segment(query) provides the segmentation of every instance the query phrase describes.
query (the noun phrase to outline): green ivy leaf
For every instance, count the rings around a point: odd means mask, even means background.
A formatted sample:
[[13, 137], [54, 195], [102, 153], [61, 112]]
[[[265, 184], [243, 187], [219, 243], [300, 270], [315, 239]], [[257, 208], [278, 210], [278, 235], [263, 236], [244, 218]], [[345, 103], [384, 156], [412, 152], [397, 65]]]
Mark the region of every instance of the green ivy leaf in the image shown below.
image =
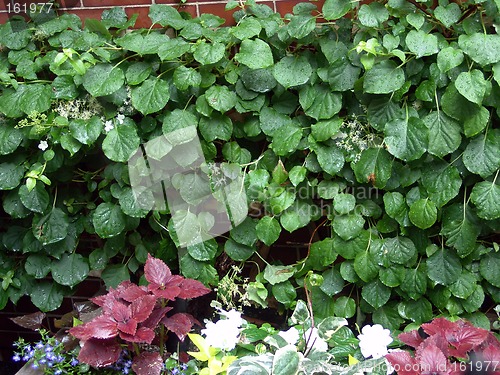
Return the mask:
[[187, 251], [192, 258], [199, 261], [209, 261], [215, 258], [215, 256], [218, 250], [218, 245], [214, 238], [203, 242], [199, 242], [190, 246], [187, 246]]
[[271, 147], [277, 156], [284, 156], [297, 150], [297, 148], [302, 138], [303, 130], [299, 127], [293, 123], [285, 125], [279, 128], [274, 132], [273, 141]]
[[326, 238], [326, 239], [312, 243], [309, 250], [309, 255], [306, 261], [306, 265], [315, 270], [322, 270], [326, 267], [332, 265], [337, 258], [337, 254], [334, 249], [334, 241], [330, 238]]
[[386, 192], [383, 197], [384, 204], [386, 212], [389, 216], [397, 221], [402, 227], [410, 226], [409, 213], [409, 209], [402, 194], [398, 192]]
[[24, 113], [29, 115], [33, 112], [41, 113], [45, 112], [49, 109], [51, 105], [52, 91], [51, 86], [47, 85], [37, 84], [29, 84], [31, 85], [26, 85], [20, 96], [19, 101], [19, 107]]
[[162, 128], [163, 133], [168, 141], [173, 145], [179, 145], [194, 139], [197, 135], [196, 128], [198, 121], [195, 115], [187, 111], [179, 109], [175, 109], [164, 117]]
[[[179, 58], [187, 52], [191, 50], [191, 45], [182, 39], [178, 38], [171, 38], [173, 39], [168, 39], [158, 48], [157, 52], [161, 60], [164, 61], [173, 60]], [[222, 51], [222, 57], [221, 52], [220, 46], [218, 43], [214, 49], [209, 46], [200, 47], [202, 48], [197, 54], [199, 59], [208, 59], [208, 61], [212, 61], [217, 58], [216, 62], [220, 60], [223, 57], [224, 51]], [[211, 53], [208, 52], [209, 49]]]
[[232, 90], [231, 92], [227, 86], [220, 86], [212, 86], [206, 91], [205, 96], [208, 103], [211, 107], [222, 113], [224, 113], [228, 111], [235, 106], [238, 100], [236, 94]]
[[344, 156], [342, 152], [336, 145], [328, 146], [319, 143], [311, 143], [310, 148], [316, 153], [318, 163], [325, 172], [331, 175], [334, 175], [340, 171], [344, 165]]
[[126, 226], [125, 216], [119, 206], [111, 203], [101, 203], [95, 210], [92, 217], [92, 222], [97, 234], [102, 238], [107, 238], [116, 236], [124, 230]]
[[437, 64], [439, 69], [443, 74], [454, 68], [460, 65], [464, 61], [464, 56], [463, 52], [459, 49], [452, 47], [447, 47], [440, 50], [437, 57]]
[[403, 323], [404, 323], [404, 319], [400, 316], [394, 303], [389, 302], [389, 303], [374, 311], [372, 315], [373, 323], [380, 324], [384, 327], [391, 330], [398, 330]]
[[304, 13], [299, 15], [293, 15], [290, 20], [287, 26], [287, 30], [289, 35], [293, 38], [299, 39], [304, 38], [310, 34], [316, 27], [316, 18], [315, 18], [309, 14], [305, 15]]
[[201, 134], [206, 141], [211, 142], [218, 139], [229, 141], [233, 132], [233, 124], [230, 118], [224, 115], [218, 113], [214, 113], [209, 117], [202, 117], [199, 122], [199, 129]]
[[423, 268], [425, 269], [425, 267], [417, 267], [416, 269], [406, 269], [405, 276], [400, 286], [402, 291], [408, 293], [409, 297], [415, 300], [419, 299], [426, 292], [428, 279], [427, 272], [422, 269]]
[[410, 319], [416, 323], [419, 324], [429, 321], [433, 318], [433, 308], [431, 303], [427, 299], [423, 297], [416, 301], [411, 300], [402, 302], [398, 305], [398, 311], [401, 316], [406, 319]]
[[131, 97], [132, 106], [144, 115], [160, 111], [164, 108], [170, 98], [170, 88], [167, 81], [157, 78], [150, 78], [146, 80], [138, 87], [132, 88]]
[[109, 64], [99, 63], [88, 69], [83, 77], [83, 86], [91, 95], [95, 97], [111, 95], [123, 86], [125, 79], [124, 72], [118, 67]]
[[299, 166], [297, 165], [293, 167], [292, 168], [289, 173], [289, 179], [291, 183], [295, 186], [296, 186], [301, 183], [305, 179], [307, 174], [307, 169], [303, 166]]
[[472, 137], [480, 133], [485, 129], [489, 122], [490, 118], [490, 112], [484, 107], [482, 106], [468, 113], [470, 114], [464, 121], [464, 134], [468, 137]]
[[47, 276], [51, 269], [52, 261], [48, 256], [40, 254], [32, 254], [28, 256], [25, 262], [24, 267], [28, 275], [30, 275], [37, 279], [41, 279]]
[[476, 283], [477, 279], [474, 273], [462, 269], [462, 273], [456, 282], [448, 286], [452, 294], [457, 298], [466, 299], [474, 293], [476, 289], [477, 285]]
[[406, 39], [406, 43], [408, 48], [411, 52], [415, 53], [417, 58], [420, 58], [424, 56], [429, 56], [435, 54], [439, 52], [438, 41], [437, 37], [432, 34], [428, 34], [422, 30], [412, 30], [407, 33]]
[[0, 163], [0, 190], [11, 190], [17, 187], [20, 183], [24, 175], [24, 171], [22, 167], [11, 163]]
[[459, 146], [461, 142], [461, 127], [459, 123], [447, 115], [440, 111], [433, 111], [422, 119], [429, 130], [429, 141], [428, 150], [432, 155], [436, 155], [440, 158], [456, 150]]
[[56, 283], [48, 281], [43, 281], [33, 285], [30, 294], [31, 300], [35, 306], [43, 312], [53, 311], [60, 307], [62, 303], [66, 290], [60, 285]]
[[481, 181], [483, 182], [476, 183], [472, 190], [471, 195], [471, 201], [475, 204], [477, 211], [477, 215], [481, 218], [487, 220], [494, 220], [500, 218], [500, 186], [493, 182], [485, 181]]
[[470, 101], [479, 105], [481, 105], [484, 97], [486, 93], [488, 86], [488, 82], [484, 78], [483, 72], [475, 68], [474, 70], [460, 73], [456, 79], [454, 83], [459, 93]]
[[0, 155], [6, 155], [10, 154], [16, 150], [20, 144], [23, 139], [23, 133], [21, 130], [14, 127], [9, 124], [4, 122], [0, 122]]
[[269, 216], [265, 216], [260, 219], [256, 226], [256, 232], [257, 236], [262, 242], [268, 246], [272, 245], [278, 239], [281, 232], [281, 227], [279, 223], [275, 218]]
[[265, 269], [263, 275], [264, 279], [268, 281], [272, 285], [274, 285], [285, 281], [292, 277], [295, 272], [294, 268], [289, 266], [276, 266], [268, 264]]
[[31, 211], [43, 214], [47, 208], [49, 204], [49, 195], [45, 189], [44, 184], [40, 182], [37, 182], [33, 190], [29, 190], [26, 185], [22, 185], [19, 190], [19, 196], [21, 201], [23, 205]]
[[343, 123], [343, 119], [339, 118], [334, 118], [332, 119], [318, 122], [315, 124], [311, 125], [311, 131], [313, 136], [315, 140], [319, 142], [326, 141], [339, 132], [340, 129]]
[[186, 22], [175, 8], [169, 5], [161, 4], [154, 4], [149, 7], [149, 13], [148, 15], [151, 20], [153, 24], [158, 24], [164, 27], [170, 26], [177, 30], [179, 30], [185, 26]]
[[380, 27], [384, 22], [388, 20], [389, 16], [388, 10], [380, 3], [374, 2], [375, 3], [366, 4], [362, 4], [358, 12], [358, 18], [362, 25], [373, 28]]
[[377, 277], [378, 273], [379, 273], [380, 267], [377, 263], [375, 259], [369, 251], [363, 251], [356, 255], [353, 265], [355, 271], [359, 278], [365, 282], [369, 282]]
[[49, 213], [43, 216], [36, 216], [33, 220], [33, 234], [37, 240], [39, 240], [44, 245], [55, 243], [65, 238], [68, 234], [69, 220], [65, 212], [58, 208], [53, 208]]
[[392, 238], [387, 238], [384, 240], [383, 247], [384, 253], [389, 260], [394, 263], [404, 265], [408, 263], [415, 255], [417, 251], [415, 245], [411, 239], [406, 237], [399, 236]]
[[252, 69], [257, 69], [266, 68], [273, 65], [274, 60], [270, 46], [267, 43], [260, 39], [251, 40], [247, 39], [242, 41], [240, 47], [240, 51], [234, 56], [235, 60], [242, 64], [247, 66]]
[[363, 229], [365, 222], [364, 218], [360, 214], [356, 213], [352, 213], [345, 215], [336, 215], [333, 219], [332, 225], [334, 230], [342, 239], [347, 240], [352, 239], [360, 233]]
[[423, 186], [427, 191], [431, 200], [439, 207], [443, 206], [453, 198], [458, 195], [462, 182], [460, 175], [456, 167], [444, 162], [438, 162], [424, 172], [421, 180]]
[[293, 205], [288, 208], [281, 214], [280, 218], [280, 222], [283, 228], [289, 232], [292, 232], [307, 225], [311, 220], [314, 210], [314, 209], [319, 210], [316, 206], [312, 206], [305, 202], [300, 200], [296, 200]]
[[379, 188], [383, 188], [391, 176], [393, 159], [385, 149], [381, 148], [369, 148], [362, 152], [359, 160], [354, 164], [353, 168], [357, 181], [363, 183], [367, 183], [371, 182], [375, 186]]
[[500, 49], [500, 35], [496, 34], [486, 34], [482, 33], [474, 33], [470, 35], [460, 35], [458, 41], [459, 47], [470, 57], [477, 63], [482, 66], [496, 63], [500, 61], [500, 55], [498, 52]]
[[259, 115], [261, 131], [265, 134], [274, 137], [275, 132], [280, 128], [292, 124], [292, 121], [289, 116], [280, 113], [275, 110], [277, 109], [266, 107], [262, 109]]
[[478, 174], [484, 178], [488, 177], [500, 168], [500, 131], [497, 129], [491, 129], [483, 135], [480, 135], [470, 141], [463, 154], [463, 162], [466, 167], [471, 173]]
[[312, 86], [308, 85], [304, 86], [299, 92], [299, 102], [307, 115], [317, 120], [324, 119], [330, 119], [342, 109], [342, 95], [339, 93], [334, 93], [325, 85], [316, 84]]
[[224, 245], [224, 251], [229, 257], [235, 261], [241, 261], [239, 262], [245, 261], [253, 255], [255, 251], [255, 247], [245, 245], [237, 242], [232, 239], [228, 239]]
[[391, 294], [391, 289], [383, 284], [378, 280], [374, 280], [369, 283], [364, 285], [361, 292], [363, 299], [376, 309], [380, 308], [388, 302]]
[[131, 64], [126, 70], [125, 75], [126, 80], [129, 85], [137, 85], [141, 83], [147, 79], [150, 75], [152, 70], [152, 64], [140, 61]]
[[116, 288], [121, 282], [130, 280], [130, 276], [128, 268], [126, 264], [113, 264], [106, 267], [101, 274], [101, 277], [106, 285], [109, 289], [109, 287]]
[[500, 269], [500, 254], [491, 252], [482, 256], [480, 262], [480, 272], [482, 277], [487, 281], [496, 287], [500, 289], [500, 272], [497, 271]]
[[437, 218], [437, 208], [433, 201], [432, 201], [427, 198], [425, 199], [420, 199], [413, 203], [410, 207], [409, 217], [412, 223], [421, 229], [426, 229], [431, 227], [436, 222]]
[[102, 142], [102, 148], [106, 157], [113, 161], [120, 162], [127, 162], [130, 158], [137, 150], [139, 148], [140, 142], [135, 126], [126, 124], [124, 124], [115, 126], [107, 135]]
[[75, 119], [71, 120], [69, 124], [70, 135], [81, 143], [86, 145], [90, 145], [94, 143], [98, 138], [102, 132], [103, 128], [103, 124], [99, 117], [95, 116], [87, 120], [79, 119]]
[[476, 285], [474, 290], [473, 292], [466, 300], [462, 301], [462, 305], [467, 312], [470, 313], [476, 312], [480, 309], [484, 302], [485, 298], [485, 294], [481, 285]]
[[445, 208], [443, 213], [441, 234], [447, 238], [446, 245], [454, 247], [457, 251], [459, 256], [464, 257], [470, 254], [475, 249], [477, 237], [479, 236], [480, 231], [480, 227], [477, 223], [477, 219], [470, 208], [461, 204], [456, 204]]
[[326, 0], [323, 5], [322, 9], [323, 17], [329, 21], [338, 19], [342, 17], [349, 12], [351, 8], [351, 4], [349, 0]]
[[248, 39], [259, 35], [262, 28], [261, 24], [258, 19], [251, 17], [243, 18], [238, 24], [238, 25], [230, 29], [230, 33], [237, 38], [241, 40]]
[[87, 276], [89, 272], [89, 266], [87, 260], [80, 254], [73, 253], [71, 254], [65, 254], [57, 261], [51, 265], [52, 275], [54, 279], [57, 283], [71, 287], [73, 287], [83, 281]]
[[387, 123], [384, 130], [385, 136], [385, 142], [390, 153], [400, 159], [407, 161], [419, 159], [426, 152], [428, 141], [428, 134], [429, 132], [423, 121], [416, 117], [408, 117], [405, 119], [395, 119]]
[[398, 67], [394, 61], [390, 60], [384, 60], [377, 64], [376, 64], [364, 74], [363, 88], [366, 93], [379, 94], [384, 94], [391, 93], [401, 88], [405, 82], [405, 74], [402, 68]]
[[182, 91], [186, 90], [190, 87], [199, 87], [202, 81], [202, 77], [200, 73], [196, 69], [188, 67], [181, 65], [175, 69], [173, 77], [173, 81], [175, 85], [178, 89]]
[[460, 277], [462, 270], [462, 266], [459, 257], [454, 252], [449, 249], [440, 249], [429, 257], [426, 262], [428, 270], [428, 274], [429, 278], [439, 284], [448, 286], [456, 282]]
[[437, 6], [434, 10], [434, 16], [447, 28], [457, 23], [462, 15], [462, 11], [457, 3], [452, 3], [445, 6], [440, 6], [442, 5]]
[[356, 302], [350, 297], [345, 296], [341, 296], [335, 300], [334, 309], [335, 316], [340, 317], [342, 317], [348, 319], [353, 317], [356, 313]]
[[276, 284], [272, 286], [272, 294], [277, 301], [289, 307], [293, 303], [294, 303], [297, 297], [297, 293], [292, 283], [288, 280], [284, 282]]
[[336, 195], [333, 202], [334, 208], [339, 214], [347, 214], [352, 211], [354, 210], [356, 203], [356, 198], [351, 194], [346, 194], [343, 193]]
[[291, 87], [298, 86], [307, 83], [313, 71], [311, 66], [305, 56], [286, 56], [273, 66], [273, 75], [278, 82], [287, 89]]
[[408, 23], [418, 30], [424, 25], [425, 21], [425, 17], [419, 12], [413, 12], [408, 14], [407, 14], [405, 18]]

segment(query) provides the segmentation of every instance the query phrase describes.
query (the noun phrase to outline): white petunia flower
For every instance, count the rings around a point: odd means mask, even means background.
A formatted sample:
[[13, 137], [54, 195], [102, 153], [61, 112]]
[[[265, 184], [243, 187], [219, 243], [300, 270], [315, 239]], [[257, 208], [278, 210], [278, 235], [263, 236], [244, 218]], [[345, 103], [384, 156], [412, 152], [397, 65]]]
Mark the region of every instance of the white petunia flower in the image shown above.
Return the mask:
[[111, 120], [107, 120], [105, 123], [105, 125], [104, 129], [106, 133], [110, 131], [114, 128], [113, 122]]
[[388, 351], [387, 347], [393, 340], [390, 334], [390, 330], [384, 328], [380, 324], [376, 324], [372, 326], [367, 325], [362, 328], [361, 333], [358, 337], [359, 341], [360, 339], [359, 345], [362, 355], [366, 358], [371, 357], [375, 359], [380, 358], [386, 355]]
[[215, 323], [206, 320], [206, 328], [201, 330], [201, 334], [205, 336], [207, 342], [210, 346], [224, 350], [229, 351], [235, 348], [240, 339], [241, 327], [245, 322], [245, 320], [241, 318], [241, 313], [233, 309], [229, 311], [225, 311], [219, 308], [219, 314], [225, 318], [221, 319]]
[[292, 345], [296, 345], [300, 337], [299, 332], [295, 327], [292, 327], [286, 331], [280, 331], [279, 334], [288, 344]]
[[39, 143], [38, 147], [40, 150], [45, 151], [49, 146], [48, 147], [48, 142], [44, 140], [43, 140]]
[[118, 114], [116, 118], [117, 118], [118, 123], [121, 125], [124, 123], [125, 116], [122, 114]]
[[320, 337], [318, 333], [318, 329], [316, 328], [309, 328], [305, 333], [305, 338], [307, 345], [307, 350], [314, 349], [318, 351], [325, 352], [328, 350], [328, 346], [327, 342]]

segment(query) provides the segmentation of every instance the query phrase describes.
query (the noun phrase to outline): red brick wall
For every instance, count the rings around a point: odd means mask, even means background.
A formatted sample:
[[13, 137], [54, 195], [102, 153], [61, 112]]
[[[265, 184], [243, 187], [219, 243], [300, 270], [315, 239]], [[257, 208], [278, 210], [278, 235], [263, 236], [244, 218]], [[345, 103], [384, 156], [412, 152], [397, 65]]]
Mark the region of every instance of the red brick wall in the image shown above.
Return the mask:
[[[187, 0], [184, 5], [178, 0], [58, 0], [60, 12], [69, 12], [79, 15], [83, 20], [86, 18], [95, 18], [99, 19], [103, 10], [116, 6], [124, 7], [129, 16], [134, 13], [138, 13], [139, 17], [135, 27], [149, 27], [151, 24], [148, 16], [149, 6], [153, 4], [168, 4], [174, 6], [180, 11], [184, 11], [188, 12], [195, 17], [205, 13], [209, 13], [217, 15], [225, 19], [228, 25], [233, 24], [232, 11], [225, 11], [226, 0]], [[267, 5], [275, 11], [283, 15], [287, 13], [291, 13], [294, 5], [307, 0], [257, 0], [258, 3]], [[4, 23], [13, 13], [9, 13], [9, 9], [8, 4], [11, 4], [10, 8], [12, 11], [14, 3], [21, 4], [25, 4], [36, 3], [41, 3], [47, 0], [0, 0], [0, 23]], [[320, 8], [323, 0], [313, 2]]]

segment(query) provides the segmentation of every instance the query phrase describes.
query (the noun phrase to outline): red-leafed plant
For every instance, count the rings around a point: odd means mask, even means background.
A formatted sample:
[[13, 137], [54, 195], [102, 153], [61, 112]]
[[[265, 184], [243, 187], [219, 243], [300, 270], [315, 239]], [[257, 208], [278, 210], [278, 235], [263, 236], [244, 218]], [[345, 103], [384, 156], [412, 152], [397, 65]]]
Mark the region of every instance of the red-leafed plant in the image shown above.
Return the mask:
[[[163, 369], [164, 355], [164, 343], [166, 339], [166, 329], [174, 333], [183, 341], [194, 324], [199, 324], [192, 315], [185, 313], [177, 313], [167, 317], [167, 313], [173, 308], [167, 306], [168, 302], [179, 298], [183, 299], [199, 297], [211, 291], [198, 281], [172, 274], [169, 268], [164, 262], [149, 255], [145, 267], [145, 277], [149, 284], [145, 286], [139, 286], [128, 281], [122, 283], [115, 289], [111, 288], [107, 294], [92, 299], [101, 309], [101, 314], [88, 322], [70, 329], [70, 334], [80, 340], [81, 348], [78, 359], [83, 362], [95, 367], [102, 367], [110, 365], [118, 361], [122, 350], [126, 349], [133, 354], [133, 361], [132, 368], [137, 375], [159, 375]], [[142, 350], [145, 343], [158, 345], [158, 350], [154, 352]]]
[[444, 318], [435, 318], [433, 322], [422, 324], [421, 329], [402, 333], [397, 337], [404, 343], [414, 349], [413, 357], [408, 351], [395, 351], [387, 354], [386, 358], [394, 368], [398, 375], [422, 375], [426, 374], [441, 375], [450, 375], [483, 373], [490, 375], [500, 375], [500, 342], [491, 332], [474, 326], [469, 322], [462, 320], [452, 322]]

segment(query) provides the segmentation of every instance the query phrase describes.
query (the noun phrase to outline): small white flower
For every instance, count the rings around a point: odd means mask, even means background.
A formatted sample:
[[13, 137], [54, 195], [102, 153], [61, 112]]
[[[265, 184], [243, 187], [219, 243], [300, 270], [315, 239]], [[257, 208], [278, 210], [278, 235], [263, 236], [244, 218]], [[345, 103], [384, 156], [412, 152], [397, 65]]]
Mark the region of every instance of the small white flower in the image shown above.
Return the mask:
[[44, 140], [43, 140], [39, 143], [38, 147], [40, 150], [45, 151], [48, 147], [48, 142]]
[[314, 349], [321, 352], [325, 352], [328, 350], [328, 346], [327, 342], [320, 337], [318, 333], [318, 329], [316, 328], [309, 328], [305, 333], [305, 339], [307, 343], [307, 350]]
[[362, 328], [361, 333], [358, 337], [359, 341], [360, 339], [359, 345], [362, 355], [366, 358], [371, 357], [375, 359], [382, 357], [388, 353], [387, 347], [393, 340], [390, 334], [390, 330], [384, 328], [380, 324], [376, 324], [372, 326], [367, 325]]
[[201, 330], [202, 335], [204, 335], [208, 344], [213, 347], [228, 351], [233, 350], [240, 339], [241, 327], [245, 322], [245, 320], [241, 318], [241, 313], [233, 309], [229, 311], [225, 311], [222, 309], [218, 309], [220, 315], [224, 317], [215, 323], [209, 321], [205, 321], [206, 325], [206, 328]]
[[124, 123], [125, 116], [124, 115], [120, 113], [121, 114], [118, 114], [116, 118], [117, 118], [118, 123], [121, 125]]
[[114, 128], [113, 123], [111, 120], [107, 120], [105, 123], [105, 125], [104, 129], [106, 133], [110, 131]]
[[295, 327], [292, 327], [286, 331], [280, 331], [279, 334], [289, 345], [296, 345], [300, 337], [299, 332]]

